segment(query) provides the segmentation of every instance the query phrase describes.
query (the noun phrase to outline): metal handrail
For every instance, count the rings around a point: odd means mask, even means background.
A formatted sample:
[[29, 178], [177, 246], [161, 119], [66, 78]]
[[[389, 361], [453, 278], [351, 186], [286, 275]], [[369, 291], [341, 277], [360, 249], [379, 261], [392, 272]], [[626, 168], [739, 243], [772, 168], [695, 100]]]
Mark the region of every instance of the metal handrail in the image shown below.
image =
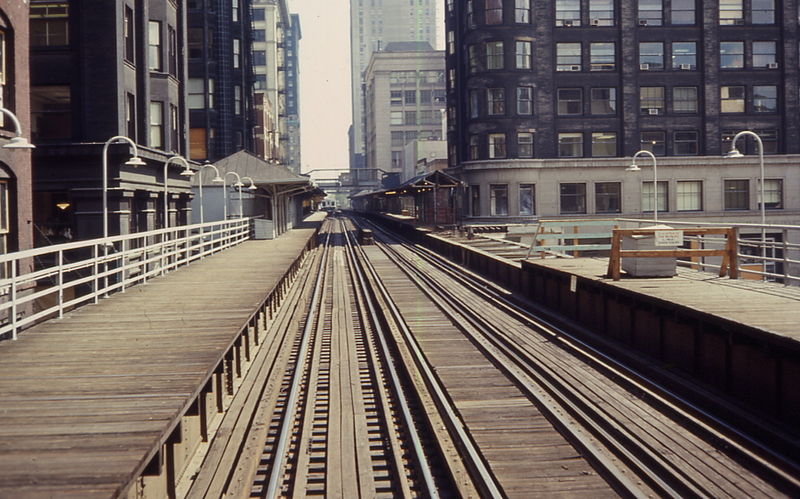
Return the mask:
[[[115, 292], [123, 292], [128, 288], [239, 244], [250, 238], [250, 218], [239, 218], [230, 220], [180, 226], [130, 234], [59, 244], [0, 255], [0, 269], [6, 270], [5, 277], [0, 278], [0, 339], [9, 334], [16, 340], [20, 330], [51, 318], [63, 318], [64, 312], [89, 302], [97, 303], [99, 299]], [[42, 304], [47, 297], [50, 305]]]

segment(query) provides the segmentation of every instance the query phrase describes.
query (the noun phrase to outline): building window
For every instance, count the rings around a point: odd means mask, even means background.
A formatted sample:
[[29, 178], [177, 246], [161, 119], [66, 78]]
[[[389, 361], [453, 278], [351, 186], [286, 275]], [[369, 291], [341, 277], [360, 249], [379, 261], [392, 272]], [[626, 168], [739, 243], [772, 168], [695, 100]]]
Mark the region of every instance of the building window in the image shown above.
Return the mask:
[[751, 14], [752, 24], [775, 24], [775, 4], [774, 0], [751, 0]]
[[698, 91], [697, 87], [673, 87], [673, 112], [678, 113], [698, 113]]
[[490, 25], [497, 25], [503, 23], [503, 6], [502, 4], [503, 0], [485, 0], [485, 24]]
[[560, 197], [560, 214], [586, 214], [586, 185], [583, 183], [563, 183], [559, 185]]
[[485, 42], [486, 58], [486, 67], [488, 70], [503, 69], [504, 65], [503, 61], [504, 55], [504, 43], [500, 41]]
[[679, 70], [696, 70], [697, 66], [696, 57], [696, 42], [672, 42], [672, 69]]
[[135, 142], [137, 141], [136, 126], [136, 99], [134, 94], [128, 93], [126, 95], [126, 135]]
[[720, 43], [720, 67], [724, 69], [739, 69], [744, 67], [744, 42], [738, 41], [724, 41]]
[[743, 5], [743, 0], [719, 0], [719, 23], [722, 25], [727, 25], [744, 24]]
[[702, 181], [677, 181], [676, 202], [676, 207], [677, 211], [701, 211], [703, 206], [702, 199]]
[[583, 157], [583, 133], [558, 133], [558, 156], [563, 158], [576, 157]]
[[615, 24], [614, 5], [613, 0], [589, 0], [589, 10], [590, 26], [612, 26]]
[[234, 115], [242, 115], [242, 87], [239, 85], [234, 85]]
[[162, 149], [164, 146], [164, 126], [163, 103], [161, 102], [151, 101], [149, 107], [149, 143], [150, 147]]
[[487, 112], [489, 116], [504, 115], [505, 113], [505, 88], [489, 88], [487, 91]]
[[252, 64], [255, 66], [266, 66], [267, 64], [266, 51], [260, 50], [253, 50], [252, 53]]
[[758, 85], [753, 87], [753, 111], [759, 113], [773, 113], [777, 112], [777, 87], [769, 85], [767, 86], [762, 86]]
[[148, 66], [150, 70], [157, 71], [163, 71], [163, 65], [161, 43], [161, 38], [162, 26], [160, 22], [156, 21], [149, 21], [148, 42]]
[[479, 160], [479, 141], [480, 139], [479, 135], [470, 135], [469, 142], [469, 160]]
[[567, 88], [565, 89], [557, 89], [557, 114], [560, 116], [567, 116], [582, 115], [582, 89], [578, 88]]
[[71, 98], [70, 87], [66, 85], [60, 86], [31, 86], [30, 91], [31, 120], [32, 138], [36, 140], [56, 140], [71, 139]]
[[640, 70], [664, 70], [664, 47], [662, 42], [640, 42], [639, 47], [639, 58]]
[[[774, 154], [778, 153], [778, 130], [754, 130], [761, 137], [764, 150], [764, 154]], [[757, 148], [755, 146], [751, 149], [755, 150]]]
[[[641, 205], [643, 213], [653, 212], [653, 181], [646, 181], [642, 183], [641, 200]], [[659, 212], [668, 212], [668, 181], [658, 181], [657, 203]]]
[[640, 26], [661, 26], [663, 23], [663, 9], [662, 0], [638, 0], [638, 20]]
[[390, 133], [391, 139], [391, 147], [395, 148], [396, 147], [402, 147], [405, 145], [404, 140], [404, 135], [402, 131], [393, 131]]
[[471, 216], [480, 216], [480, 185], [470, 185], [470, 200]]
[[556, 3], [555, 26], [580, 26], [580, 0], [556, 0], [555, 5]]
[[695, 6], [695, 0], [671, 0], [671, 10], [670, 21], [672, 25], [692, 25], [696, 23]]
[[621, 184], [618, 182], [599, 182], [595, 184], [595, 213], [621, 213]]
[[265, 19], [265, 9], [261, 8], [253, 8], [252, 11], [252, 20], [255, 21], [264, 21]]
[[535, 184], [519, 184], [519, 215], [535, 215]]
[[179, 121], [178, 107], [174, 105], [170, 105], [170, 146], [172, 151], [179, 152], [181, 148], [180, 145], [179, 125], [180, 119]]
[[132, 9], [126, 5], [124, 9], [123, 28], [125, 54], [124, 52], [125, 60], [133, 64], [135, 60], [134, 25], [134, 14]]
[[417, 116], [417, 112], [415, 111], [405, 111], [404, 114], [404, 124], [410, 126], [416, 126], [418, 123]]
[[[783, 179], [765, 179], [763, 195], [765, 206], [764, 204], [765, 209], [782, 209], [783, 205], [782, 201], [783, 197]], [[759, 188], [760, 186], [760, 178], [759, 180]], [[758, 207], [760, 210], [760, 203]]]
[[64, 46], [69, 44], [68, 26], [69, 16], [69, 3], [66, 1], [51, 1], [44, 3], [31, 5], [29, 11], [30, 47], [50, 46]]
[[194, 160], [202, 160], [207, 158], [206, 128], [192, 128], [190, 131], [190, 158]]
[[616, 132], [592, 132], [592, 157], [613, 157], [617, 155], [617, 137]]
[[749, 180], [724, 180], [724, 210], [749, 210]]
[[404, 101], [406, 105], [416, 105], [417, 99], [417, 91], [415, 90], [405, 90], [404, 93]]
[[611, 87], [607, 88], [591, 88], [591, 115], [612, 115], [616, 114], [616, 88]]
[[664, 87], [640, 87], [640, 114], [645, 115], [659, 115], [663, 114], [665, 106], [664, 97]]
[[403, 112], [401, 111], [391, 111], [390, 114], [390, 125], [402, 125], [403, 123]]
[[640, 150], [646, 150], [652, 153], [656, 156], [664, 156], [666, 152], [665, 143], [665, 132], [661, 131], [645, 131], [640, 133]]
[[187, 42], [188, 58], [193, 59], [202, 58], [203, 52], [203, 28], [189, 28], [187, 32]]
[[506, 157], [506, 138], [505, 134], [501, 133], [497, 133], [495, 134], [489, 134], [488, 138], [489, 144], [489, 158], [495, 159], [504, 158]]
[[531, 22], [530, 11], [530, 0], [515, 0], [515, 23], [521, 23], [528, 24]]
[[231, 12], [232, 16], [232, 21], [237, 23], [240, 19], [239, 14], [239, 0], [232, 0], [232, 8]]
[[677, 156], [690, 156], [699, 154], [699, 135], [697, 131], [686, 130], [684, 131], [673, 131], [673, 154]]
[[508, 215], [508, 186], [505, 184], [490, 184], [490, 214], [494, 216], [503, 216]]
[[177, 35], [175, 28], [168, 26], [168, 54], [169, 74], [174, 77], [177, 77], [178, 67], [178, 58]]
[[402, 106], [403, 102], [403, 95], [402, 91], [390, 91], [390, 105], [393, 106]]
[[469, 92], [469, 112], [470, 118], [478, 118], [480, 114], [479, 102], [480, 96], [480, 91], [472, 88]]
[[581, 43], [556, 43], [556, 71], [581, 71]]
[[189, 78], [187, 87], [188, 97], [188, 105], [189, 109], [205, 109], [204, 88], [204, 80], [201, 78]]
[[433, 101], [432, 97], [433, 95], [431, 90], [419, 90], [419, 100], [420, 104], [425, 105], [430, 105]]
[[473, 0], [466, 0], [466, 8], [465, 6], [466, 14], [466, 22], [468, 28], [475, 28], [476, 26], [474, 15], [474, 9]]
[[533, 115], [533, 87], [521, 86], [523, 87], [517, 87], [517, 115]]
[[[753, 130], [761, 139], [764, 150], [764, 154], [776, 154], [778, 151], [778, 131], [773, 129], [771, 130]], [[737, 149], [744, 154], [758, 154], [758, 145], [755, 139], [750, 136], [742, 136], [737, 142]], [[723, 148], [724, 152], [730, 149], [732, 139], [740, 129], [733, 130], [729, 129], [723, 129], [721, 133]]]
[[483, 68], [479, 68], [479, 59], [476, 45], [468, 45], [468, 58], [469, 72], [472, 74], [476, 73]]
[[776, 49], [776, 42], [772, 41], [753, 41], [752, 46], [753, 53], [752, 60], [752, 68], [768, 68], [772, 69], [777, 68]]
[[530, 132], [517, 132], [517, 158], [533, 158], [533, 140], [534, 134]]
[[516, 41], [516, 69], [529, 69], [532, 67], [531, 52], [531, 41]]
[[745, 86], [720, 86], [720, 100], [721, 98], [720, 109], [721, 113], [745, 113]]
[[215, 90], [214, 79], [207, 79], [207, 100], [209, 109], [213, 109], [215, 106], [215, 98], [214, 100]]
[[235, 38], [232, 40], [233, 62], [233, 68], [238, 69], [241, 64], [241, 43], [240, 39]]
[[590, 44], [590, 71], [613, 71], [615, 68], [615, 42], [599, 42]]
[[448, 54], [452, 55], [453, 54], [455, 53], [455, 33], [453, 30], [449, 30], [447, 34], [447, 40]]

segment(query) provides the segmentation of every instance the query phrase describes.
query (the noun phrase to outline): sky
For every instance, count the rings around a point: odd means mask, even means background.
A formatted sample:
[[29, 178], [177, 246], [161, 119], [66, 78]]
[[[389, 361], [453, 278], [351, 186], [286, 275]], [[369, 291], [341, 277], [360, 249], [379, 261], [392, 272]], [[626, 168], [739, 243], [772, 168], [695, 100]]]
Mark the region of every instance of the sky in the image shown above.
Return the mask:
[[[347, 134], [351, 121], [349, 6], [349, 0], [288, 0], [289, 12], [299, 14], [302, 37], [299, 47], [299, 70], [302, 173], [320, 169], [349, 168], [348, 138]], [[314, 172], [313, 177], [333, 177], [339, 173]], [[437, 35], [440, 45], [442, 39], [441, 28]], [[437, 2], [437, 9], [441, 9], [442, 2]], [[437, 17], [442, 18], [440, 12]]]

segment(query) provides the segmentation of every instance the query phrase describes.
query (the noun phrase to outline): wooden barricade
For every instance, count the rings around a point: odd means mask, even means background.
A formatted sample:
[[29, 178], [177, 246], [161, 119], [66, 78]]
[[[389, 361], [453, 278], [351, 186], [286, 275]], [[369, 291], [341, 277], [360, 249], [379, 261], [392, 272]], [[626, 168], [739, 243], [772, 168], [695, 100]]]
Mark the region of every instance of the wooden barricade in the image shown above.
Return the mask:
[[[717, 256], [722, 257], [719, 274], [720, 277], [727, 275], [733, 279], [738, 279], [737, 238], [737, 228], [701, 228], [679, 229], [614, 229], [611, 242], [611, 252], [609, 258], [608, 275], [616, 281], [620, 279], [622, 257], [648, 258], [669, 257], [679, 258], [688, 257], [710, 257]], [[621, 241], [623, 236], [651, 235], [655, 236], [655, 232], [680, 231], [685, 236], [726, 235], [725, 249], [688, 249], [682, 248], [658, 250], [621, 250]]]

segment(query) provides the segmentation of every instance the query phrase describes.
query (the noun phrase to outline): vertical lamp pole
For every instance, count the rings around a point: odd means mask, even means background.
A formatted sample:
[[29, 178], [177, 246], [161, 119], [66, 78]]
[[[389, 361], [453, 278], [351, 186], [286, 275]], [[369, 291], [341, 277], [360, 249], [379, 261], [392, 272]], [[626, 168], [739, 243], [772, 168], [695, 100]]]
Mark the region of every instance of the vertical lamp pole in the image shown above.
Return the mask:
[[[133, 155], [125, 164], [131, 166], [144, 166], [145, 162], [138, 156], [138, 150], [134, 141], [125, 136], [115, 136], [106, 141], [103, 148], [102, 159], [102, 178], [103, 200], [103, 238], [106, 239], [108, 238], [108, 151], [110, 144], [121, 142], [127, 142], [133, 149]], [[104, 241], [104, 245], [108, 246]]]
[[223, 179], [220, 175], [217, 167], [209, 162], [205, 162], [197, 171], [202, 175], [198, 175], [199, 180], [198, 183], [199, 188], [200, 210], [200, 223], [203, 224], [204, 222], [203, 199], [203, 182], [202, 173], [203, 169], [207, 168], [211, 168], [215, 171], [215, 176], [212, 180], [213, 183], [224, 183]]
[[194, 175], [194, 171], [191, 170], [188, 163], [185, 158], [179, 155], [175, 155], [167, 159], [164, 165], [163, 173], [164, 185], [164, 228], [169, 228], [169, 220], [168, 197], [169, 192], [168, 189], [168, 167], [173, 162], [178, 162], [183, 163], [184, 169], [181, 173], [182, 176], [190, 177]]
[[[248, 190], [253, 191], [257, 190], [257, 188], [254, 181], [251, 177], [247, 176], [241, 178], [241, 180], [247, 180], [251, 183], [250, 184], [247, 188]], [[243, 217], [243, 208], [241, 198], [241, 187], [240, 189], [240, 216]]]
[[634, 154], [631, 165], [625, 171], [635, 172], [642, 171], [637, 165], [636, 162], [637, 157], [642, 156], [648, 156], [652, 159], [653, 165], [653, 203], [654, 221], [658, 223], [658, 189], [657, 166], [657, 161], [655, 156], [651, 151], [645, 150], [640, 150]]
[[225, 173], [223, 177], [223, 185], [224, 207], [224, 218], [227, 222], [227, 187], [224, 180], [228, 175], [234, 175], [237, 180], [233, 186], [238, 188], [240, 209], [242, 205], [241, 190], [243, 183], [241, 182], [241, 178], [237, 172], [230, 171]]
[[731, 142], [731, 150], [724, 156], [727, 158], [741, 158], [745, 156], [736, 148], [736, 141], [742, 136], [747, 135], [753, 137], [758, 145], [760, 170], [760, 182], [759, 197], [761, 221], [761, 236], [762, 276], [762, 280], [766, 280], [766, 217], [764, 193], [765, 185], [765, 178], [764, 155], [763, 143], [759, 135], [753, 131], [745, 130], [737, 133], [733, 138]]

